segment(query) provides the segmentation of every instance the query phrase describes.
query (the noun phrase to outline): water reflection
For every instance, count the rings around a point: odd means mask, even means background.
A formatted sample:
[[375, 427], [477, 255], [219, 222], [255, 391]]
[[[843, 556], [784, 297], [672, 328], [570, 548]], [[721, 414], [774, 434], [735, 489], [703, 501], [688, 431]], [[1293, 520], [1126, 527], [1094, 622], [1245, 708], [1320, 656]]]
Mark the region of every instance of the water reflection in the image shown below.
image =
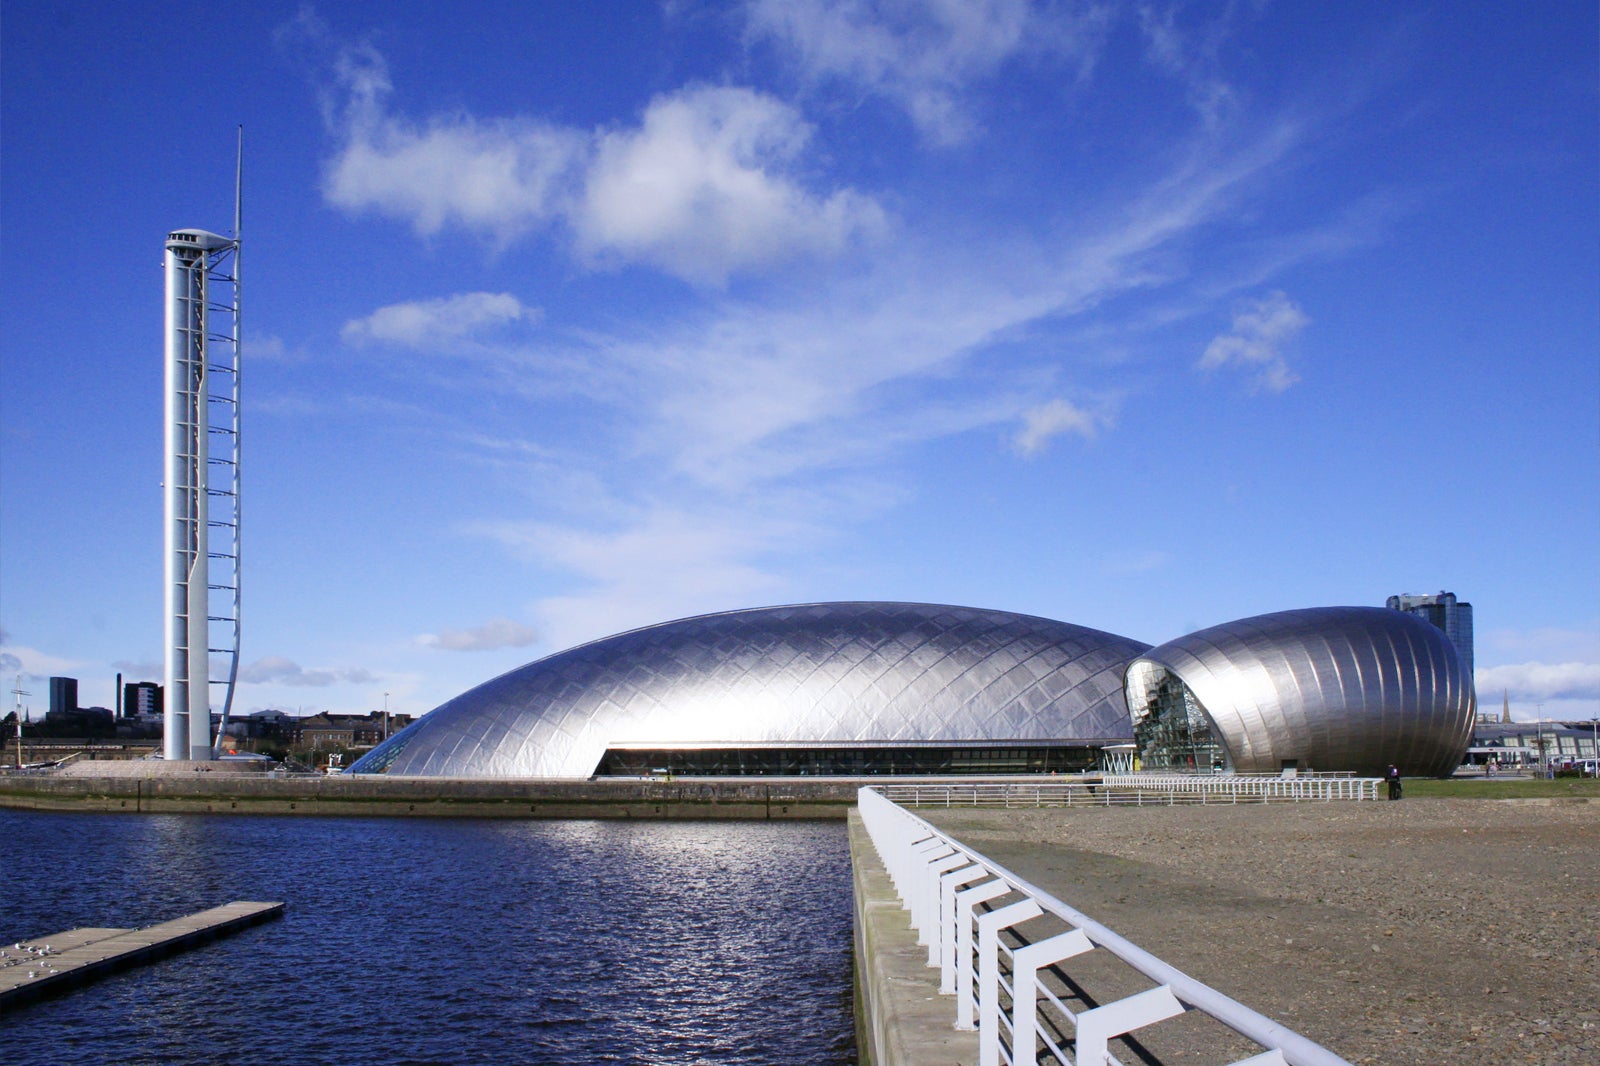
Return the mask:
[[80, 925], [143, 925], [234, 899], [288, 900], [284, 919], [176, 959], [114, 977], [80, 992], [8, 1014], [5, 1025], [10, 1062], [108, 1061], [162, 1063], [246, 1061], [617, 1063], [854, 1063], [850, 1007], [850, 887], [844, 829], [836, 824], [572, 822], [64, 815], [0, 811], [0, 891], [17, 904], [0, 912], [0, 939], [17, 940]]

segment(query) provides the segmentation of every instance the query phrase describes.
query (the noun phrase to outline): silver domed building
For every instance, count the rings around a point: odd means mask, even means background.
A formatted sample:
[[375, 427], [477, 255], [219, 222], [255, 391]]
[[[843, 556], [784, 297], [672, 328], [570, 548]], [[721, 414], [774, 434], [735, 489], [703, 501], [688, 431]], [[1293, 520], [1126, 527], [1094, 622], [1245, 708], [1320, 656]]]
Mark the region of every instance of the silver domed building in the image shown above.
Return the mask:
[[1241, 772], [1279, 772], [1285, 769], [1345, 770], [1377, 775], [1392, 763], [1408, 776], [1449, 776], [1464, 755], [1475, 713], [1474, 689], [1456, 649], [1441, 630], [1408, 614], [1387, 608], [1335, 607], [1280, 612], [1218, 625], [1153, 648], [1131, 662], [1126, 675], [1126, 697], [1145, 769], [1225, 768]]
[[772, 607], [693, 617], [627, 632], [557, 653], [506, 673], [443, 704], [357, 761], [351, 772], [464, 777], [576, 778], [661, 771], [727, 774], [1073, 771], [1094, 765], [1099, 747], [1132, 739], [1122, 686], [1125, 666], [1150, 646], [1117, 635], [1037, 617], [953, 606], [868, 602]]

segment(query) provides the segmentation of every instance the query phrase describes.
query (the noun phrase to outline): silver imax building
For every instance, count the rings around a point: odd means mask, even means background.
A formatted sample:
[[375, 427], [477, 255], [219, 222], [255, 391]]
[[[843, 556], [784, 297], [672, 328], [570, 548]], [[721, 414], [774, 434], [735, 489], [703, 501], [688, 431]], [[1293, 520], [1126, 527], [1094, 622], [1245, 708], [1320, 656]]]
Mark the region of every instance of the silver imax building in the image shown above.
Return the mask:
[[1249, 619], [1154, 648], [1124, 637], [1044, 618], [955, 606], [872, 602], [772, 607], [699, 616], [635, 630], [561, 652], [506, 673], [447, 702], [360, 759], [351, 772], [435, 776], [563, 778], [650, 773], [753, 774], [990, 773], [1068, 771], [1096, 766], [1103, 748], [1137, 740], [1150, 768], [1371, 770], [1395, 761], [1407, 774], [1448, 772], [1463, 751], [1473, 709], [1471, 687], [1449, 642], [1425, 622], [1388, 609], [1334, 608]]
[[1444, 776], [1455, 770], [1465, 753], [1475, 712], [1473, 688], [1458, 651], [1442, 630], [1412, 615], [1388, 608], [1335, 607], [1285, 611], [1215, 626], [1150, 649], [1131, 663], [1126, 673], [1126, 696], [1140, 753], [1146, 767], [1231, 769], [1240, 772], [1279, 772], [1284, 769], [1346, 771], [1377, 775], [1392, 763], [1409, 776]]

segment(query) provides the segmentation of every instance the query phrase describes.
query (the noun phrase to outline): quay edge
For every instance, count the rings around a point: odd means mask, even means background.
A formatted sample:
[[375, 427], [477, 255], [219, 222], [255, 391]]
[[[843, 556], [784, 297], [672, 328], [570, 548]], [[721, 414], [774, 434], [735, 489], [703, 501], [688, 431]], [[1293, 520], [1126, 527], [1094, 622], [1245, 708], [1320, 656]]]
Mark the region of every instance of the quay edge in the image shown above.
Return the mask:
[[194, 773], [145, 776], [0, 776], [0, 808], [27, 810], [144, 813], [291, 814], [295, 815], [641, 819], [843, 819], [855, 803], [857, 783], [837, 780], [769, 782], [543, 781], [332, 776], [279, 778], [251, 775]]

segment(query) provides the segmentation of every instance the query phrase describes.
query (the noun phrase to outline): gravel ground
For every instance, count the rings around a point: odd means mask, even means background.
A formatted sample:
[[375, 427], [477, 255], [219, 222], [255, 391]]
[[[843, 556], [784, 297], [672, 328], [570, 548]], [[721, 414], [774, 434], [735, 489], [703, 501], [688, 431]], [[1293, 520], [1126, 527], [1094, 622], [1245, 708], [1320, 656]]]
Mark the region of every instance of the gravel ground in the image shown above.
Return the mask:
[[1357, 1064], [1499, 1063], [1600, 1064], [1600, 802], [1414, 799], [1391, 802], [1143, 808], [918, 811], [958, 839], [1191, 975], [1312, 1038]]

